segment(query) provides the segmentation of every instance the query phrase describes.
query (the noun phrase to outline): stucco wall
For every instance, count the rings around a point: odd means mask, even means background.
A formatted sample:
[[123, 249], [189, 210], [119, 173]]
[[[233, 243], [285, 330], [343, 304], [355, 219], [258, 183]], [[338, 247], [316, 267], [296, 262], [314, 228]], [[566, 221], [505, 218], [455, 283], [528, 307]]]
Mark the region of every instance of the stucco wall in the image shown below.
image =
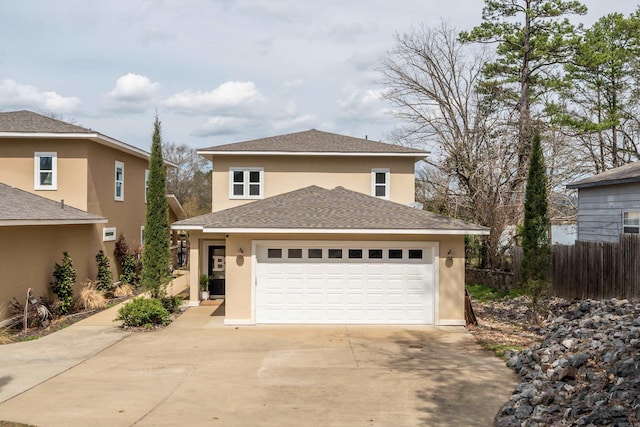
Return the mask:
[[[123, 234], [129, 246], [133, 250], [140, 245], [141, 229], [146, 220], [146, 204], [144, 200], [145, 182], [145, 171], [148, 167], [148, 161], [102, 145], [95, 143], [89, 147], [88, 152], [89, 165], [87, 178], [88, 212], [107, 217], [109, 223], [100, 225], [100, 231], [104, 227], [116, 227], [116, 237]], [[115, 161], [123, 162], [124, 166], [124, 201], [115, 201]], [[116, 245], [114, 241], [104, 242], [105, 252], [110, 258], [112, 266], [116, 265], [112, 255]]]
[[[82, 140], [44, 139], [0, 139], [0, 182], [41, 196], [56, 201], [64, 200], [66, 205], [72, 206], [86, 211], [88, 200], [86, 189], [87, 185], [87, 153], [89, 141]], [[57, 152], [57, 190], [35, 190], [34, 174], [35, 170], [34, 156], [35, 152]]]
[[[226, 261], [226, 318], [243, 321], [252, 318], [251, 292], [252, 268], [252, 240], [325, 240], [348, 241], [413, 241], [438, 242], [439, 246], [438, 270], [439, 276], [438, 313], [436, 319], [436, 324], [459, 324], [464, 321], [464, 236], [413, 236], [391, 235], [354, 235], [280, 234], [249, 235], [245, 234], [232, 234], [227, 236], [221, 235], [206, 237], [212, 240], [224, 238], [227, 250]], [[202, 271], [202, 262], [204, 255], [204, 235], [199, 232], [192, 232], [191, 275], [191, 284]], [[193, 302], [197, 301], [197, 292], [194, 300], [194, 289], [198, 286], [192, 286], [191, 298]], [[195, 247], [200, 247], [200, 258], [196, 257]], [[237, 256], [240, 247], [245, 254], [242, 258]], [[451, 261], [446, 258], [449, 250], [453, 251]]]
[[264, 197], [270, 197], [313, 185], [317, 185], [330, 189], [340, 186], [369, 195], [372, 195], [371, 169], [390, 169], [390, 200], [404, 204], [414, 201], [415, 162], [413, 158], [399, 157], [330, 157], [308, 156], [221, 156], [213, 158], [212, 186], [212, 203], [213, 211], [218, 211], [250, 202], [252, 200], [229, 200], [229, 167], [257, 167], [264, 168]]
[[[132, 251], [140, 245], [141, 227], [145, 224], [146, 204], [144, 200], [145, 184], [145, 171], [148, 167], [148, 160], [132, 155], [94, 141], [82, 139], [1, 139], [0, 144], [0, 182], [7, 184], [55, 201], [65, 200], [65, 204], [108, 218], [108, 223], [91, 226], [92, 233], [110, 259], [111, 267], [114, 272], [114, 280], [118, 280], [118, 266], [113, 256], [115, 241], [102, 242], [102, 232], [104, 227], [116, 227], [116, 236], [123, 234]], [[57, 190], [34, 190], [34, 155], [37, 151], [57, 153]], [[115, 201], [115, 161], [124, 163], [124, 201]], [[90, 251], [89, 257], [94, 257], [98, 249]], [[54, 251], [59, 252], [65, 249], [61, 246]]]
[[0, 272], [0, 320], [7, 317], [7, 307], [13, 296], [23, 303], [27, 289], [31, 286], [34, 295], [38, 297], [44, 294], [49, 294], [49, 283], [52, 279], [54, 263], [62, 263], [62, 251], [68, 251], [77, 274], [77, 285], [81, 283], [87, 278], [95, 279], [97, 272], [95, 256], [101, 247], [101, 239], [95, 225], [65, 225], [63, 226], [42, 226], [0, 227]]

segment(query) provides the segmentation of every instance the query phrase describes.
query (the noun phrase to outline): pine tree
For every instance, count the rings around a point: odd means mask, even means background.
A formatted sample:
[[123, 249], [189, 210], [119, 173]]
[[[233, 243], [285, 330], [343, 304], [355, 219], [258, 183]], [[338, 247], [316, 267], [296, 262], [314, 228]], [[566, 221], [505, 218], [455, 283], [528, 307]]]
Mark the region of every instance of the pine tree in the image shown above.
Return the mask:
[[169, 266], [170, 258], [168, 216], [168, 205], [166, 199], [166, 174], [162, 152], [161, 123], [156, 115], [154, 126], [154, 130], [152, 142], [151, 153], [149, 160], [149, 175], [145, 232], [145, 239], [142, 260], [142, 283], [144, 288], [148, 290], [153, 298], [161, 298], [165, 296], [165, 290], [170, 278]]
[[548, 212], [547, 185], [547, 177], [543, 151], [541, 144], [539, 131], [535, 130], [534, 135], [525, 195], [525, 203], [524, 222], [521, 233], [523, 253], [524, 252], [521, 269], [523, 282], [535, 309], [548, 286], [551, 248], [549, 238], [549, 232], [550, 222]]

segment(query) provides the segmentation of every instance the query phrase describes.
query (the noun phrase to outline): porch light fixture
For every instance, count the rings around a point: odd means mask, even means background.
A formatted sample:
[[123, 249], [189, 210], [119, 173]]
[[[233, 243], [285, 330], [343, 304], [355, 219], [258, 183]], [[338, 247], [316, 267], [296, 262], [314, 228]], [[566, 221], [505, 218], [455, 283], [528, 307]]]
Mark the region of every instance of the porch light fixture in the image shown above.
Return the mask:
[[447, 261], [452, 261], [454, 252], [452, 251], [454, 250], [450, 249], [447, 254], [447, 258], [446, 256]]
[[244, 257], [244, 253], [242, 248], [239, 248], [239, 249], [236, 255], [239, 257]]

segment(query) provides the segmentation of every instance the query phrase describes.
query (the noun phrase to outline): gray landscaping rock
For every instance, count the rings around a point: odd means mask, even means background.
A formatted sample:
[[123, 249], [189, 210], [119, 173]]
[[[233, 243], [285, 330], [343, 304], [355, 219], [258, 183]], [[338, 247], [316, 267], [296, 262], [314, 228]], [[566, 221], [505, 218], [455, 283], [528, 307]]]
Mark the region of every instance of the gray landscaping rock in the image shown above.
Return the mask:
[[640, 303], [623, 300], [564, 302], [554, 299], [550, 305], [551, 312], [538, 332], [544, 337], [543, 341], [515, 355], [510, 355], [507, 364], [517, 372], [521, 381], [511, 398], [496, 416], [494, 424], [498, 426], [572, 425], [581, 426], [627, 426], [640, 425], [640, 317]]

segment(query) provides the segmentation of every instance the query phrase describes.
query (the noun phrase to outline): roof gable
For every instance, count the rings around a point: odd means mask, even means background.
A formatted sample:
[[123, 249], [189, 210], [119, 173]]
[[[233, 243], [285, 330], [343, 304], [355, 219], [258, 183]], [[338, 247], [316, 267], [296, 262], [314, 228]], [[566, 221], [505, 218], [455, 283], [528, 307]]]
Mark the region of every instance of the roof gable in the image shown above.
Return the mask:
[[23, 225], [44, 225], [67, 224], [83, 224], [106, 223], [107, 219], [61, 203], [0, 183], [0, 226]]
[[[48, 117], [26, 110], [20, 111], [0, 112], [0, 138], [9, 138], [13, 140], [25, 138], [56, 138], [75, 139], [79, 138], [96, 142], [100, 144], [134, 156], [140, 158], [148, 160], [150, 155], [147, 151], [143, 150], [131, 145], [89, 129], [59, 120]], [[178, 167], [175, 163], [165, 160], [164, 163], [172, 167]]]
[[246, 141], [211, 147], [198, 150], [199, 154], [215, 154], [219, 155], [230, 154], [308, 154], [312, 153], [321, 154], [358, 154], [401, 155], [423, 157], [429, 154], [425, 151], [401, 146], [331, 133], [311, 129], [306, 131]]
[[329, 190], [314, 186], [305, 188], [236, 207], [174, 223], [173, 228], [213, 230], [237, 230], [304, 231], [308, 230], [349, 232], [355, 230], [401, 230], [415, 234], [486, 234], [488, 229], [484, 227], [366, 195], [339, 187]]
[[566, 186], [569, 189], [592, 187], [638, 182], [640, 181], [640, 161], [636, 161], [636, 162], [624, 165], [601, 173], [588, 178], [571, 183]]
[[0, 132], [42, 133], [94, 133], [94, 131], [59, 120], [48, 117], [26, 110], [21, 111], [5, 112], [0, 112]]

